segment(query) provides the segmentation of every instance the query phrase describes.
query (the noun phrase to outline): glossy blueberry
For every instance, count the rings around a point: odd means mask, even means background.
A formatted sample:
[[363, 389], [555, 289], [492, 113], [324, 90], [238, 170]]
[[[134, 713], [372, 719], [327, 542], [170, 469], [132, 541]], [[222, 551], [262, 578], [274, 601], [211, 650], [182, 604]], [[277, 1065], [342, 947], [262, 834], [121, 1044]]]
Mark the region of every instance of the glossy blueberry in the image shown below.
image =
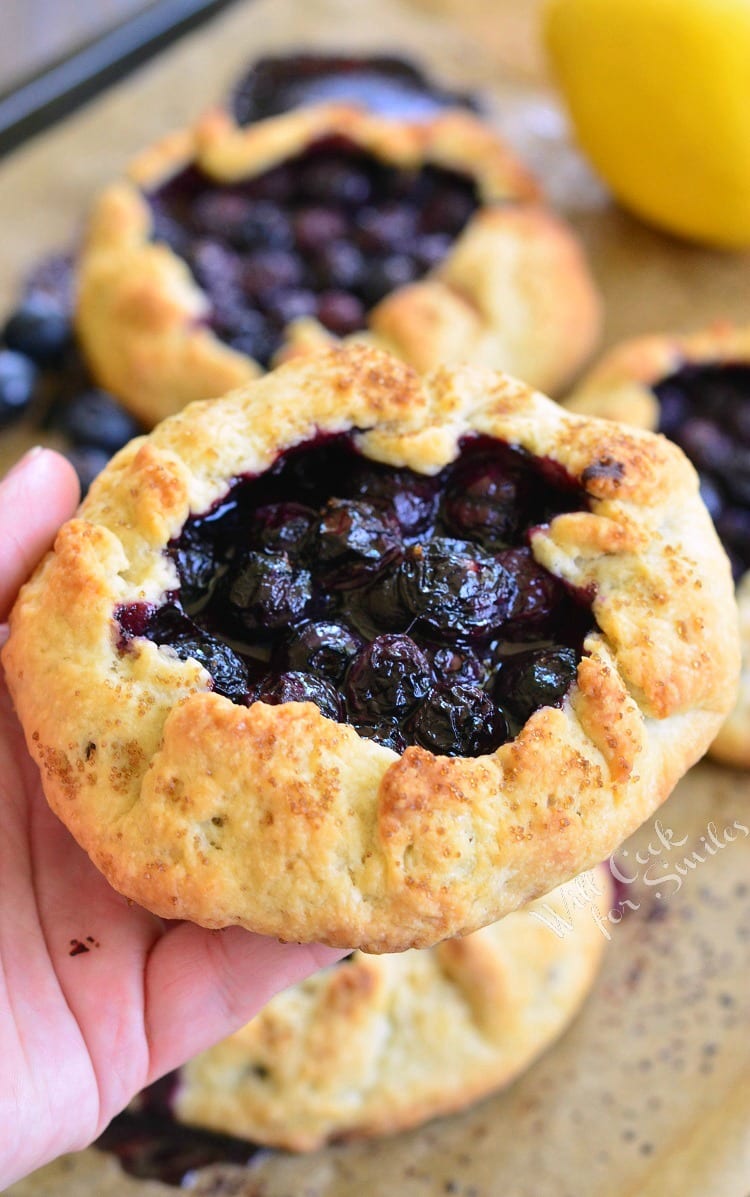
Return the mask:
[[441, 647], [434, 651], [432, 655], [433, 669], [436, 677], [440, 682], [444, 682], [451, 686], [458, 684], [464, 684], [479, 686], [485, 681], [486, 671], [481, 661], [472, 651], [464, 647], [459, 648]]
[[9, 318], [5, 325], [2, 337], [8, 348], [25, 355], [42, 367], [59, 361], [70, 343], [72, 336], [72, 328], [70, 317], [51, 296], [42, 292], [36, 292], [30, 294]]
[[278, 336], [276, 330], [265, 315], [259, 311], [244, 307], [236, 316], [228, 315], [219, 326], [219, 335], [234, 349], [252, 358], [265, 367], [269, 366], [272, 357], [278, 346]]
[[359, 587], [384, 569], [401, 552], [401, 539], [398, 525], [391, 515], [365, 502], [333, 499], [326, 505], [316, 531], [315, 552], [318, 574], [327, 586], [344, 590]]
[[303, 617], [311, 599], [311, 579], [308, 571], [294, 567], [286, 553], [249, 552], [242, 557], [239, 563], [231, 572], [226, 593], [231, 611], [248, 630], [273, 629], [283, 627]]
[[710, 419], [694, 416], [679, 430], [678, 440], [686, 453], [698, 468], [710, 471], [722, 471], [731, 464], [734, 446], [731, 437], [725, 433]]
[[363, 647], [363, 639], [344, 624], [332, 622], [320, 621], [304, 623], [292, 631], [279, 653], [281, 667], [286, 670], [301, 671], [324, 677], [337, 685], [343, 682], [349, 664]]
[[164, 641], [181, 660], [193, 659], [203, 666], [211, 676], [215, 692], [237, 702], [245, 700], [248, 690], [248, 672], [244, 661], [228, 645], [216, 637], [204, 632], [188, 634]]
[[446, 258], [453, 244], [453, 239], [448, 233], [439, 233], [424, 234], [418, 238], [413, 248], [414, 255], [421, 270], [426, 271], [431, 270]]
[[353, 661], [349, 669], [345, 686], [347, 703], [353, 722], [377, 724], [383, 718], [400, 719], [406, 716], [428, 692], [433, 682], [433, 670], [428, 657], [408, 635], [382, 635], [370, 642]]
[[497, 560], [515, 577], [518, 593], [518, 599], [512, 616], [513, 634], [527, 633], [526, 638], [534, 635], [542, 624], [553, 619], [555, 611], [566, 598], [565, 588], [558, 578], [536, 562], [529, 547], [507, 549], [498, 554]]
[[298, 560], [305, 555], [309, 547], [312, 532], [318, 518], [317, 514], [313, 509], [302, 504], [291, 502], [281, 502], [258, 507], [253, 514], [252, 521], [255, 540], [259, 546], [267, 550], [286, 552], [291, 560]]
[[493, 698], [503, 706], [508, 708], [519, 723], [524, 723], [538, 707], [559, 705], [577, 674], [577, 656], [574, 650], [566, 647], [553, 646], [519, 653], [502, 660], [493, 687]]
[[443, 514], [447, 526], [458, 536], [472, 539], [492, 550], [503, 548], [512, 543], [520, 522], [520, 498], [518, 485], [501, 463], [490, 458], [471, 461], [455, 471], [445, 495]]
[[181, 599], [184, 605], [189, 608], [202, 604], [211, 588], [218, 567], [218, 563], [214, 547], [201, 533], [199, 528], [189, 525], [184, 528], [178, 541], [172, 548], [171, 553], [176, 563], [180, 581]]
[[496, 557], [490, 555], [477, 545], [463, 540], [437, 537], [423, 545], [417, 545], [409, 549], [401, 569], [400, 585], [404, 603], [412, 616], [441, 636], [486, 636], [512, 618], [518, 602], [518, 590], [515, 580]]
[[25, 355], [10, 349], [0, 349], [0, 428], [23, 416], [32, 401], [39, 372], [33, 361]]
[[358, 733], [362, 738], [371, 740], [400, 754], [404, 751], [408, 743], [405, 733], [397, 722], [385, 720], [378, 723], [356, 723], [355, 726]]
[[362, 459], [355, 466], [352, 479], [352, 489], [354, 494], [376, 505], [391, 508], [405, 538], [412, 538], [430, 529], [437, 511], [439, 498], [438, 481], [434, 478], [417, 474], [409, 470], [393, 469]]
[[326, 680], [308, 673], [297, 671], [292, 671], [269, 677], [255, 692], [255, 700], [276, 705], [289, 702], [312, 702], [319, 708], [322, 714], [337, 722], [341, 717], [341, 701], [337, 690]]
[[64, 406], [59, 419], [59, 428], [76, 444], [87, 444], [97, 446], [111, 453], [115, 452], [140, 432], [140, 425], [113, 397], [103, 390], [91, 389], [75, 396]]
[[410, 722], [410, 730], [416, 743], [438, 755], [473, 757], [492, 752], [509, 738], [509, 726], [502, 711], [483, 690], [472, 684], [441, 684], [434, 687], [417, 708]]

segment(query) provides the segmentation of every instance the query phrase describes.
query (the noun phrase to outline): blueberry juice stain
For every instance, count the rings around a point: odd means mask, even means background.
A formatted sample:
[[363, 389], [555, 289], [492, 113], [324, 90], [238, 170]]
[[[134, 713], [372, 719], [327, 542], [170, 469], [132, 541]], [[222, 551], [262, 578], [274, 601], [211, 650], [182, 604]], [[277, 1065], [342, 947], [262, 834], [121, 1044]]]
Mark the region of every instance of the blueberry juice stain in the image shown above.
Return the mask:
[[311, 701], [330, 719], [351, 723], [361, 735], [400, 752], [414, 743], [440, 755], [481, 756], [514, 737], [536, 708], [561, 704], [576, 674], [586, 634], [595, 626], [589, 597], [571, 591], [533, 559], [528, 532], [560, 512], [585, 508], [585, 493], [552, 464], [490, 437], [466, 437], [456, 460], [434, 477], [381, 465], [358, 453], [349, 434], [321, 438], [286, 451], [264, 475], [237, 480], [210, 512], [190, 518], [167, 550], [176, 567], [180, 586], [159, 606], [136, 602], [117, 608], [121, 649], [143, 636], [205, 666], [216, 692], [241, 705]]

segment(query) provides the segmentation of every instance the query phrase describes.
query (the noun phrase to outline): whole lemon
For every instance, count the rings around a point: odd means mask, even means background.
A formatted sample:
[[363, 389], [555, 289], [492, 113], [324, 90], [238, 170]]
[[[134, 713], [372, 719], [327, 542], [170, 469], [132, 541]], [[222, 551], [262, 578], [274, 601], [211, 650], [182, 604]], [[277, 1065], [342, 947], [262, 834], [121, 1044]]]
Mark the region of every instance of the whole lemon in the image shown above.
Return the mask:
[[581, 145], [619, 200], [641, 217], [679, 235], [725, 248], [750, 247], [750, 0], [549, 0], [544, 12], [546, 42]]

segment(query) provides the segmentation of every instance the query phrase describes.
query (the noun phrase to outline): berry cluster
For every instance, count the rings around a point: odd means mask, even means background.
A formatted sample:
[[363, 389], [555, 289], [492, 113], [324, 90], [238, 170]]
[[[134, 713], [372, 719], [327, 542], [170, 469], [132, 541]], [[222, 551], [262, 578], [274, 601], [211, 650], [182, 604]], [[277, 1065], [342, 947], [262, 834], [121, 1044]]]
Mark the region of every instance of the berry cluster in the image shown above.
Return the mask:
[[296, 318], [313, 316], [334, 335], [343, 336], [365, 327], [367, 312], [392, 291], [419, 278], [441, 262], [479, 204], [474, 185], [468, 179], [435, 166], [410, 171], [389, 166], [342, 140], [332, 138], [255, 178], [232, 185], [220, 185], [192, 166], [150, 195], [155, 239], [165, 242], [186, 261], [211, 302], [210, 325], [223, 341], [267, 367], [282, 342], [284, 328]]
[[527, 544], [527, 531], [556, 513], [581, 507], [585, 497], [539, 460], [489, 437], [467, 439], [456, 462], [434, 478], [381, 465], [359, 455], [346, 435], [304, 445], [282, 455], [269, 473], [237, 483], [214, 511], [190, 520], [169, 550], [179, 573], [180, 589], [159, 609], [136, 603], [118, 609], [124, 651], [133, 637], [143, 635], [205, 665], [218, 692], [238, 703], [312, 701], [329, 718], [352, 723], [360, 734], [399, 751], [414, 743], [444, 755], [474, 756], [490, 752], [514, 735], [538, 706], [559, 704], [573, 681], [586, 632], [594, 625], [589, 605], [536, 563]]
[[711, 363], [685, 366], [653, 387], [660, 404], [660, 431], [677, 443], [691, 460], [699, 472], [702, 497], [715, 523], [717, 531], [731, 562], [735, 581], [750, 568], [750, 365]]

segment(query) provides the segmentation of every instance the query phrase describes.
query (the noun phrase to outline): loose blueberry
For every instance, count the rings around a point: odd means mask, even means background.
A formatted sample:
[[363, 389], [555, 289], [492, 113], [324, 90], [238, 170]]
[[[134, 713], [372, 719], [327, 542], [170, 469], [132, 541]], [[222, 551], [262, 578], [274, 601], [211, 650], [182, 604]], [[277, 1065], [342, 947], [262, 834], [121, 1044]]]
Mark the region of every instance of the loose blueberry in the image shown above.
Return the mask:
[[6, 322], [2, 336], [8, 348], [25, 355], [41, 366], [50, 365], [60, 360], [72, 339], [72, 326], [69, 316], [51, 296], [41, 292], [31, 293]]
[[473, 757], [492, 752], [509, 738], [508, 723], [503, 713], [479, 687], [468, 684], [439, 684], [433, 688], [417, 709], [410, 723], [410, 729], [416, 743], [432, 752], [440, 755]]
[[0, 349], [0, 428], [23, 416], [32, 401], [39, 372], [33, 361], [25, 355], [10, 349]]
[[509, 710], [522, 725], [538, 707], [557, 706], [565, 696], [576, 675], [577, 665], [576, 654], [572, 648], [551, 647], [532, 650], [516, 654], [502, 661], [493, 686], [493, 697]]
[[139, 424], [110, 394], [94, 388], [76, 396], [63, 408], [59, 420], [59, 427], [74, 443], [94, 445], [111, 454], [115, 452], [140, 432]]
[[280, 663], [285, 670], [302, 671], [326, 678], [337, 685], [343, 682], [349, 664], [363, 647], [363, 639], [345, 625], [333, 622], [318, 621], [306, 623], [294, 629], [280, 652]]
[[347, 676], [345, 689], [348, 706], [355, 722], [377, 723], [384, 717], [400, 719], [406, 716], [428, 692], [433, 682], [432, 666], [427, 656], [408, 635], [383, 635], [370, 642], [352, 662]]
[[312, 702], [318, 707], [322, 714], [335, 721], [339, 721], [341, 717], [341, 703], [339, 694], [333, 686], [324, 679], [305, 672], [291, 671], [271, 678], [259, 687], [255, 695], [255, 700], [274, 705], [291, 702]]

